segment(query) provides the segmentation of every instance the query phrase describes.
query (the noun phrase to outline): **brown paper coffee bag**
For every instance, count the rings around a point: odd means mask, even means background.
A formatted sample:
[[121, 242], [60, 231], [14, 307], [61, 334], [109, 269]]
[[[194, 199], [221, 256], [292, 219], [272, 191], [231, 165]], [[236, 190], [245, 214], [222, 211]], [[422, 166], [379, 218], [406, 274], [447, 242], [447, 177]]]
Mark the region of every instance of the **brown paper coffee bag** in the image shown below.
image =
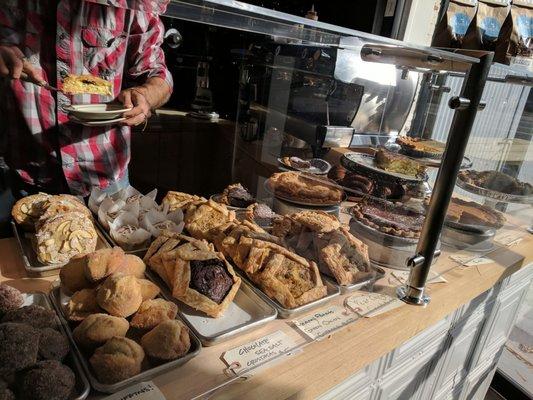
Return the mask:
[[476, 14], [468, 30], [463, 42], [463, 48], [468, 49], [493, 51], [497, 52], [505, 46], [504, 42], [499, 35], [508, 28], [503, 25], [507, 23], [507, 19], [510, 9], [510, 5], [498, 5], [486, 3], [481, 0], [479, 0]]
[[432, 46], [450, 48], [461, 48], [464, 37], [476, 12], [476, 1], [468, 0], [450, 0], [448, 7], [435, 29], [435, 33], [433, 37]]
[[505, 31], [502, 34], [505, 44], [501, 54], [496, 54], [495, 61], [502, 62], [508, 64], [515, 64], [529, 66], [533, 63], [533, 3], [526, 0], [514, 0], [511, 9]]

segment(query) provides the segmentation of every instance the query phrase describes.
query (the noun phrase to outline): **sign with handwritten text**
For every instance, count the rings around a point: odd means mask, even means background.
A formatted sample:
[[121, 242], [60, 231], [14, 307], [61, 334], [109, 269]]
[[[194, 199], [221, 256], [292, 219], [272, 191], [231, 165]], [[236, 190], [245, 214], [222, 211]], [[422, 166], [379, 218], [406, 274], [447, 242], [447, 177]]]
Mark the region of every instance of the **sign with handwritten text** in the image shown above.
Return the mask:
[[225, 363], [236, 373], [263, 365], [267, 362], [276, 358], [281, 354], [287, 353], [296, 347], [294, 340], [281, 330], [273, 333], [225, 352], [222, 357]]
[[359, 317], [355, 314], [349, 312], [344, 308], [340, 306], [333, 306], [326, 309], [318, 311], [300, 318], [293, 320], [295, 326], [308, 337], [314, 340], [319, 340], [325, 337], [352, 322], [356, 321]]
[[382, 293], [362, 292], [348, 297], [345, 301], [346, 306], [361, 316], [370, 317], [395, 308], [403, 304], [400, 300], [391, 296]]
[[164, 400], [166, 399], [157, 386], [151, 381], [147, 382], [142, 382], [133, 385], [123, 390], [113, 394], [105, 398], [105, 400]]

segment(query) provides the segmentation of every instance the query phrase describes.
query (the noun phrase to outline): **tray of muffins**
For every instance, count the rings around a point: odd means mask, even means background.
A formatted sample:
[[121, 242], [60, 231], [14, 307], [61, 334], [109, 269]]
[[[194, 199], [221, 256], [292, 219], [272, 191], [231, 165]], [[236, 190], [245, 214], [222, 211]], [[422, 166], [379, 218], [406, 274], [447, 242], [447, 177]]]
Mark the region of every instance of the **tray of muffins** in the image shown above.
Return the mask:
[[78, 259], [76, 263], [63, 267], [60, 274], [60, 283], [50, 292], [50, 297], [73, 348], [92, 387], [99, 392], [112, 393], [166, 371], [181, 366], [197, 355], [201, 349], [200, 340], [192, 333], [179, 316], [176, 304], [163, 298], [157, 285], [145, 278], [145, 264], [139, 257], [125, 253], [119, 246], [96, 251]]
[[5, 284], [0, 285], [0, 399], [39, 399], [82, 400], [89, 396], [90, 386], [79, 359], [70, 347], [68, 337], [46, 294], [37, 292], [23, 293], [12, 287]]
[[62, 267], [81, 255], [92, 251], [110, 246], [103, 234], [96, 226], [89, 210], [80, 199], [74, 196], [65, 194], [57, 195], [50, 195], [43, 193], [27, 196], [17, 201], [12, 209], [12, 218], [11, 223], [13, 234], [18, 244], [24, 267], [29, 275], [47, 276], [55, 273]]

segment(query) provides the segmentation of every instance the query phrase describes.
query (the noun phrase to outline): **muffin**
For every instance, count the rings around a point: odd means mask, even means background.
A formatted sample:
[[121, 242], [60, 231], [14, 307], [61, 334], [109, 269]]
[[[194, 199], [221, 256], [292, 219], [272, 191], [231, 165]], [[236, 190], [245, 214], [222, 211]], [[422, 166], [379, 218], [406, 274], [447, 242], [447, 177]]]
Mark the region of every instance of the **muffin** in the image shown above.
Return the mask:
[[51, 328], [45, 328], [40, 331], [39, 341], [38, 354], [41, 359], [50, 360], [55, 360], [62, 361], [69, 352], [69, 345], [68, 341], [63, 334]]
[[21, 307], [24, 301], [23, 297], [20, 291], [12, 287], [5, 284], [0, 284], [0, 315], [1, 315], [9, 311], [17, 309]]
[[175, 318], [178, 310], [177, 306], [175, 303], [158, 298], [160, 299], [145, 300], [141, 305], [138, 310], [134, 315], [131, 321], [131, 326], [136, 328], [145, 329], [151, 329], [163, 322], [170, 319], [171, 320]]
[[82, 290], [75, 292], [69, 301], [66, 307], [65, 312], [69, 320], [74, 321], [81, 321], [92, 314], [103, 312], [96, 301], [96, 289], [82, 289]]
[[128, 317], [136, 312], [142, 302], [142, 297], [141, 286], [136, 277], [132, 276], [112, 275], [106, 279], [102, 285], [97, 289], [97, 301], [99, 306], [112, 315], [120, 317]]
[[93, 283], [88, 280], [85, 274], [86, 263], [87, 263], [86, 257], [81, 257], [76, 259], [72, 259], [68, 264], [61, 268], [60, 273], [61, 286], [66, 294], [71, 294], [83, 289], [93, 287]]
[[28, 324], [37, 329], [44, 328], [56, 328], [57, 326], [56, 316], [54, 311], [45, 309], [43, 307], [35, 305], [28, 305], [15, 310], [8, 311], [3, 317], [1, 321], [2, 323], [7, 322], [19, 322]]
[[189, 351], [190, 345], [190, 339], [188, 329], [182, 322], [174, 319], [162, 322], [141, 338], [141, 344], [147, 355], [158, 360], [172, 360], [184, 356]]
[[123, 337], [115, 337], [108, 340], [102, 347], [98, 347], [89, 361], [99, 381], [110, 384], [124, 380], [140, 373], [141, 371], [141, 364], [144, 358], [144, 353], [143, 348], [134, 341]]
[[19, 371], [36, 363], [37, 359], [39, 344], [38, 338], [39, 334], [31, 325], [20, 323], [11, 322], [0, 324], [0, 376]]
[[55, 360], [46, 360], [39, 362], [24, 372], [18, 385], [19, 397], [26, 400], [48, 400], [52, 399], [59, 400], [68, 399], [73, 391], [75, 384], [75, 376], [72, 370], [68, 367]]
[[149, 280], [145, 279], [138, 279], [138, 281], [141, 287], [141, 293], [143, 302], [144, 301], [148, 300], [153, 299], [160, 293], [160, 290], [158, 286]]
[[125, 336], [129, 328], [129, 324], [126, 319], [105, 314], [91, 314], [86, 318], [74, 329], [73, 334], [74, 340], [82, 347], [90, 349], [101, 345], [113, 337], [121, 337]]

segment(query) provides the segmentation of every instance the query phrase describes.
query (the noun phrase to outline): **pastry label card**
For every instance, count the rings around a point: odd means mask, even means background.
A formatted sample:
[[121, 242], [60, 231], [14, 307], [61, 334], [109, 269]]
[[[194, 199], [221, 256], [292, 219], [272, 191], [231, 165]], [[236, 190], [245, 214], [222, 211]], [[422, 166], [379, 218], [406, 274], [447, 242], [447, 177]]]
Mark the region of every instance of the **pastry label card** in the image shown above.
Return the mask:
[[491, 264], [495, 262], [491, 259], [483, 256], [475, 257], [474, 257], [470, 255], [462, 255], [459, 254], [455, 255], [451, 255], [450, 258], [451, 259], [465, 266], [469, 267], [482, 265]]
[[296, 327], [307, 336], [313, 340], [320, 340], [347, 325], [355, 321], [359, 318], [356, 314], [349, 312], [344, 308], [340, 306], [334, 306], [321, 310], [292, 321]]
[[348, 297], [345, 301], [346, 306], [354, 312], [365, 317], [372, 317], [374, 316], [398, 307], [403, 304], [399, 299], [382, 293], [361, 292]]
[[166, 398], [155, 384], [151, 381], [147, 382], [142, 382], [133, 385], [123, 390], [113, 394], [105, 398], [105, 400], [165, 400]]
[[280, 355], [289, 353], [293, 349], [295, 349], [297, 343], [283, 331], [279, 330], [273, 333], [225, 352], [222, 357], [224, 361], [233, 372], [237, 373], [257, 368], [275, 359], [279, 358]]
[[504, 231], [496, 234], [494, 238], [494, 241], [501, 244], [501, 245], [509, 247], [513, 245], [518, 244], [522, 239], [525, 233], [513, 231]]

